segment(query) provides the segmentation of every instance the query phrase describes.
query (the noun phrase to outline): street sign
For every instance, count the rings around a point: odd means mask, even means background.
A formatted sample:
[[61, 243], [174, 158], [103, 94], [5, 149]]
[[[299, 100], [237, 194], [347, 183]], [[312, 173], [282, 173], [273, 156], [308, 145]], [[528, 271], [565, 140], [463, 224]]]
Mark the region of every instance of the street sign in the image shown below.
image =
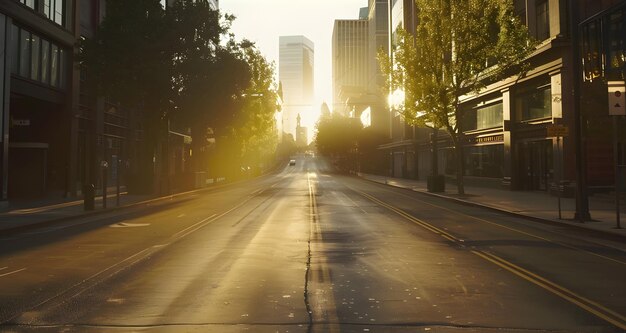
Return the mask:
[[608, 81], [608, 99], [609, 115], [615, 115], [617, 116], [622, 115], [626, 115], [626, 96], [625, 81]]
[[546, 128], [548, 137], [565, 137], [569, 136], [569, 128], [563, 125], [553, 124], [546, 126]]

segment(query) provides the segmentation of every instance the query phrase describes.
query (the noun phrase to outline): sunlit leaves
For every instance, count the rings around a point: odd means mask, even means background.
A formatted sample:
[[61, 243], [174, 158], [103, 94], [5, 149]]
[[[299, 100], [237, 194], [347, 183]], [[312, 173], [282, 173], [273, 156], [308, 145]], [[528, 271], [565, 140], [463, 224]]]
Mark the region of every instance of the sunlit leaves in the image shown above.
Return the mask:
[[[400, 111], [407, 122], [420, 125], [427, 125], [446, 129], [450, 135], [456, 150], [458, 162], [462, 164], [462, 132], [460, 125], [467, 109], [460, 107], [460, 99], [463, 95], [477, 93], [488, 84], [506, 76], [519, 74], [524, 68], [523, 64], [534, 48], [534, 43], [530, 41], [526, 27], [521, 23], [514, 13], [511, 0], [416, 0], [418, 24], [415, 33], [411, 34], [401, 30], [395, 34], [394, 51], [391, 59], [381, 54], [381, 67], [387, 75], [387, 88], [391, 91], [403, 88], [405, 96], [405, 103]], [[458, 191], [462, 193], [462, 180], [458, 180], [461, 186]], [[462, 165], [458, 165], [457, 170], [462, 173]]]

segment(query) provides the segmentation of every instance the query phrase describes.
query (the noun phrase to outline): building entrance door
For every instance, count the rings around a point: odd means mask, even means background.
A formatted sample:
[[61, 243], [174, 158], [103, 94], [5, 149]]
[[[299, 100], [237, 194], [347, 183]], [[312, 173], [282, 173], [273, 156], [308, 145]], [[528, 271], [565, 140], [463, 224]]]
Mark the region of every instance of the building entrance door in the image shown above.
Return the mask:
[[522, 186], [524, 190], [532, 190], [547, 191], [549, 187], [549, 183], [553, 169], [552, 164], [552, 142], [549, 140], [540, 140], [538, 141], [529, 141], [520, 143], [521, 152], [520, 171], [520, 177], [522, 180]]

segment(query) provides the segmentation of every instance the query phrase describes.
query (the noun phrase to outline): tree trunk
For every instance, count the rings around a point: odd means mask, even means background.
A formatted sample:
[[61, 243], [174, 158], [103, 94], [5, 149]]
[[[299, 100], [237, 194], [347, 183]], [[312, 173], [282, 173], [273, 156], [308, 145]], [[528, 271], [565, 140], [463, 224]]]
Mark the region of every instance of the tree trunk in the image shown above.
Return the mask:
[[464, 186], [464, 165], [462, 137], [462, 133], [456, 133], [452, 135], [454, 148], [455, 148], [456, 166], [457, 190], [459, 195], [465, 195]]

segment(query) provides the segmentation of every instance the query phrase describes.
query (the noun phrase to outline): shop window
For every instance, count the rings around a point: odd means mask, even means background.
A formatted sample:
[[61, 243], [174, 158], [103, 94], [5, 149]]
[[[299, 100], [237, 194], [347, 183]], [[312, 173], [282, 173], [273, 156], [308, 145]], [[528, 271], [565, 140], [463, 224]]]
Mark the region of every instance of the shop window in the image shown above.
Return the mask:
[[519, 95], [516, 100], [516, 109], [517, 119], [521, 121], [526, 121], [550, 117], [552, 116], [551, 101], [551, 89], [549, 85], [536, 88], [535, 90], [528, 91]]
[[497, 145], [491, 145], [466, 147], [464, 151], [465, 167], [465, 175], [468, 176], [487, 177], [492, 178], [501, 178], [503, 174], [504, 146], [501, 143]]

